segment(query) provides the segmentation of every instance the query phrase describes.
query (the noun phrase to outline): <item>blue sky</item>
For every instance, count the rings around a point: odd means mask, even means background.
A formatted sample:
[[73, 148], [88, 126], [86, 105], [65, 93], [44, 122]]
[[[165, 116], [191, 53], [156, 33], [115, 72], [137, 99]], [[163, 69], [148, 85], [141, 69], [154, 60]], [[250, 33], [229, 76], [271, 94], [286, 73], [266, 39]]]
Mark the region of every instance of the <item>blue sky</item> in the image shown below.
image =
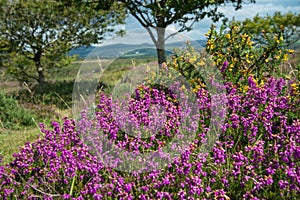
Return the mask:
[[[231, 19], [234, 17], [238, 20], [242, 20], [246, 18], [253, 18], [257, 14], [264, 16], [268, 14], [271, 15], [276, 11], [280, 11], [282, 13], [286, 13], [290, 11], [294, 13], [300, 13], [300, 0], [256, 0], [256, 4], [244, 4], [241, 10], [235, 11], [233, 6], [229, 5], [219, 8], [219, 12], [220, 11], [225, 14], [225, 16]], [[126, 21], [126, 25], [123, 26], [127, 33], [127, 35], [123, 38], [110, 38], [105, 41], [102, 45], [107, 45], [117, 43], [137, 44], [140, 43], [152, 43], [148, 34], [144, 28], [132, 17], [129, 17]], [[210, 19], [206, 18], [199, 22], [194, 24], [193, 30], [189, 32], [185, 32], [181, 33], [174, 38], [171, 38], [168, 42], [174, 42], [180, 40], [194, 40], [205, 39], [204, 33], [207, 33], [212, 22]], [[174, 33], [177, 29], [176, 25], [172, 25], [167, 28], [167, 33]], [[217, 27], [221, 23], [216, 23]]]

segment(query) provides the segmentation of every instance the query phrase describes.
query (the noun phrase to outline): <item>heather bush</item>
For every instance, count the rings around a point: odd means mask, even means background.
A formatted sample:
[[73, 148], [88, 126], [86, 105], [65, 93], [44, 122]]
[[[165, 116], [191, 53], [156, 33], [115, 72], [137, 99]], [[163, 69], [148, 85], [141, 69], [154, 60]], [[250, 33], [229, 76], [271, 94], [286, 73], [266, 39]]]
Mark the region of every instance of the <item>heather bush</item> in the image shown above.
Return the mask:
[[[100, 148], [95, 148], [85, 140], [83, 133], [91, 132], [99, 137], [93, 137], [94, 140], [105, 137], [111, 142], [126, 150], [138, 152], [140, 147], [148, 143], [134, 137], [126, 136], [126, 132], [118, 129], [117, 122], [112, 117], [112, 99], [106, 95], [102, 94], [94, 121], [83, 112], [81, 121], [75, 127], [75, 121], [66, 118], [61, 126], [53, 121], [53, 130], [48, 130], [41, 124], [41, 130], [46, 136], [33, 144], [28, 143], [16, 154], [13, 162], [0, 168], [0, 194], [5, 199], [23, 198], [68, 199], [72, 198], [81, 199], [225, 199], [297, 199], [300, 195], [300, 139], [300, 120], [290, 116], [299, 107], [285, 94], [292, 92], [283, 79], [270, 78], [263, 84], [256, 83], [251, 75], [247, 81], [248, 89], [245, 94], [239, 92], [231, 82], [226, 83], [228, 103], [228, 115], [219, 135], [219, 139], [209, 152], [205, 152], [202, 147], [206, 142], [206, 135], [209, 130], [205, 110], [211, 110], [210, 98], [206, 89], [201, 88], [196, 92], [199, 110], [203, 110], [199, 117], [199, 128], [196, 135], [179, 157], [174, 158], [168, 165], [161, 169], [140, 173], [118, 171], [98, 158]], [[156, 101], [167, 108], [167, 115], [181, 114], [180, 109], [182, 105], [178, 104], [178, 109], [171, 109], [175, 101], [169, 93], [161, 92], [148, 86], [141, 86], [131, 98], [132, 109], [142, 111], [133, 113], [137, 123], [145, 125], [149, 122], [150, 115], [146, 115], [150, 108], [146, 103]], [[164, 123], [162, 132], [154, 137], [151, 151], [164, 146], [163, 142], [165, 138], [159, 137], [168, 133], [177, 135], [176, 126], [172, 129], [172, 124], [178, 122], [176, 117], [169, 117], [169, 123]], [[89, 142], [100, 145], [102, 140]]]
[[[246, 95], [238, 95], [235, 88], [230, 89], [229, 94], [231, 97], [229, 103], [231, 113], [224, 126], [224, 131], [220, 138], [223, 143], [223, 148], [227, 149], [226, 156], [228, 158], [227, 163], [230, 163], [227, 169], [230, 173], [231, 183], [234, 187], [230, 187], [232, 195], [239, 195], [236, 191], [241, 192], [239, 198], [243, 197], [247, 199], [256, 197], [262, 199], [278, 198], [280, 195], [282, 199], [289, 198], [293, 199], [299, 196], [299, 181], [295, 178], [299, 176], [299, 152], [300, 148], [299, 143], [299, 126], [299, 118], [294, 118], [290, 115], [300, 109], [296, 104], [292, 104], [289, 98], [284, 91], [286, 86], [283, 79], [270, 78], [267, 83], [258, 85], [251, 76], [247, 79], [249, 88]], [[238, 185], [238, 190], [234, 189]], [[241, 191], [245, 190], [244, 195]], [[231, 140], [231, 144], [227, 143]]]

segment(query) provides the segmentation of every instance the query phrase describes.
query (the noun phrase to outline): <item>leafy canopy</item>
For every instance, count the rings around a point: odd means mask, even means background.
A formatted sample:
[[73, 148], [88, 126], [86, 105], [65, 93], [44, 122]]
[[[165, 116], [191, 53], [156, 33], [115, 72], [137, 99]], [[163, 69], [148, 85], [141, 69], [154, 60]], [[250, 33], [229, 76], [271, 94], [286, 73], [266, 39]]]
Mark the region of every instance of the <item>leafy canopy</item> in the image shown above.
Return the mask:
[[108, 10], [100, 9], [96, 9], [96, 4], [71, 0], [64, 1], [60, 0], [20, 0], [16, 1], [5, 1], [0, 4], [0, 30], [1, 40], [9, 43], [4, 47], [10, 46], [8, 54], [4, 51], [5, 57], [2, 61], [4, 66], [13, 74], [20, 79], [28, 78], [37, 80], [40, 83], [44, 82], [45, 76], [45, 69], [56, 67], [69, 63], [67, 53], [71, 48], [88, 45], [101, 42], [106, 33], [111, 33], [114, 31], [113, 26], [123, 22], [124, 14], [121, 9], [117, 9], [117, 4], [112, 4]]

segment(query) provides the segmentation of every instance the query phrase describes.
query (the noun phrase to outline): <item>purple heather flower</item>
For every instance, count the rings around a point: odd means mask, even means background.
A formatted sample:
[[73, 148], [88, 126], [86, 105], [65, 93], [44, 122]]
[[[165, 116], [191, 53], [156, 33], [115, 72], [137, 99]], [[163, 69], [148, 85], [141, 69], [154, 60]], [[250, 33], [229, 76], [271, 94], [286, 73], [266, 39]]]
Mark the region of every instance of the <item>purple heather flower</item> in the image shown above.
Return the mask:
[[221, 73], [224, 73], [228, 65], [228, 61], [225, 61], [223, 64], [221, 69]]
[[256, 87], [256, 82], [255, 84], [253, 76], [249, 76], [248, 81], [248, 83], [249, 87], [253, 88]]
[[70, 194], [64, 194], [63, 197], [65, 199], [69, 199], [71, 197]]
[[180, 190], [177, 195], [178, 195], [179, 199], [183, 200], [184, 198], [185, 200], [186, 192], [182, 189], [180, 189]]
[[284, 180], [281, 180], [278, 182], [280, 189], [284, 190], [288, 185], [288, 182]]

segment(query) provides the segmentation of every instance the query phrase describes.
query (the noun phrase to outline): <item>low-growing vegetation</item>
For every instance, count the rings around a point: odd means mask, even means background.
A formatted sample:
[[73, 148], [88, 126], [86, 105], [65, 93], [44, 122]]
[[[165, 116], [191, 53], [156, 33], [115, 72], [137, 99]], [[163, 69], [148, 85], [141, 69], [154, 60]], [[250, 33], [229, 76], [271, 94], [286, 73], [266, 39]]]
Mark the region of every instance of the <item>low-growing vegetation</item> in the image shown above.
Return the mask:
[[[205, 50], [198, 50], [188, 44], [185, 49], [177, 49], [169, 60], [161, 65], [158, 73], [152, 74], [129, 95], [127, 101], [116, 101], [111, 94], [116, 82], [125, 74], [142, 65], [153, 62], [152, 58], [137, 59], [123, 58], [117, 59], [111, 64], [98, 84], [97, 98], [94, 112], [83, 110], [79, 119], [72, 119], [71, 114], [74, 79], [82, 61], [78, 61], [60, 71], [50, 70], [55, 80], [36, 85], [29, 85], [25, 82], [16, 89], [0, 93], [0, 195], [2, 199], [149, 199], [252, 199], [300, 199], [300, 74], [299, 51], [287, 48], [283, 41], [284, 27], [274, 32], [262, 33], [263, 44], [253, 38], [244, 25], [233, 22], [226, 27], [222, 26], [219, 32], [213, 25], [207, 35], [207, 42]], [[171, 73], [173, 69], [191, 85], [190, 89], [180, 82], [178, 77]], [[172, 156], [165, 152], [166, 148], [170, 152], [177, 152]], [[85, 85], [92, 84], [86, 80]], [[214, 86], [215, 90], [208, 86]]]
[[33, 112], [26, 110], [18, 104], [18, 102], [14, 99], [10, 97], [8, 97], [2, 92], [0, 92], [0, 128], [3, 129], [10, 129], [14, 130], [19, 129], [24, 126], [33, 126], [34, 124], [34, 118], [36, 118], [35, 114]]

